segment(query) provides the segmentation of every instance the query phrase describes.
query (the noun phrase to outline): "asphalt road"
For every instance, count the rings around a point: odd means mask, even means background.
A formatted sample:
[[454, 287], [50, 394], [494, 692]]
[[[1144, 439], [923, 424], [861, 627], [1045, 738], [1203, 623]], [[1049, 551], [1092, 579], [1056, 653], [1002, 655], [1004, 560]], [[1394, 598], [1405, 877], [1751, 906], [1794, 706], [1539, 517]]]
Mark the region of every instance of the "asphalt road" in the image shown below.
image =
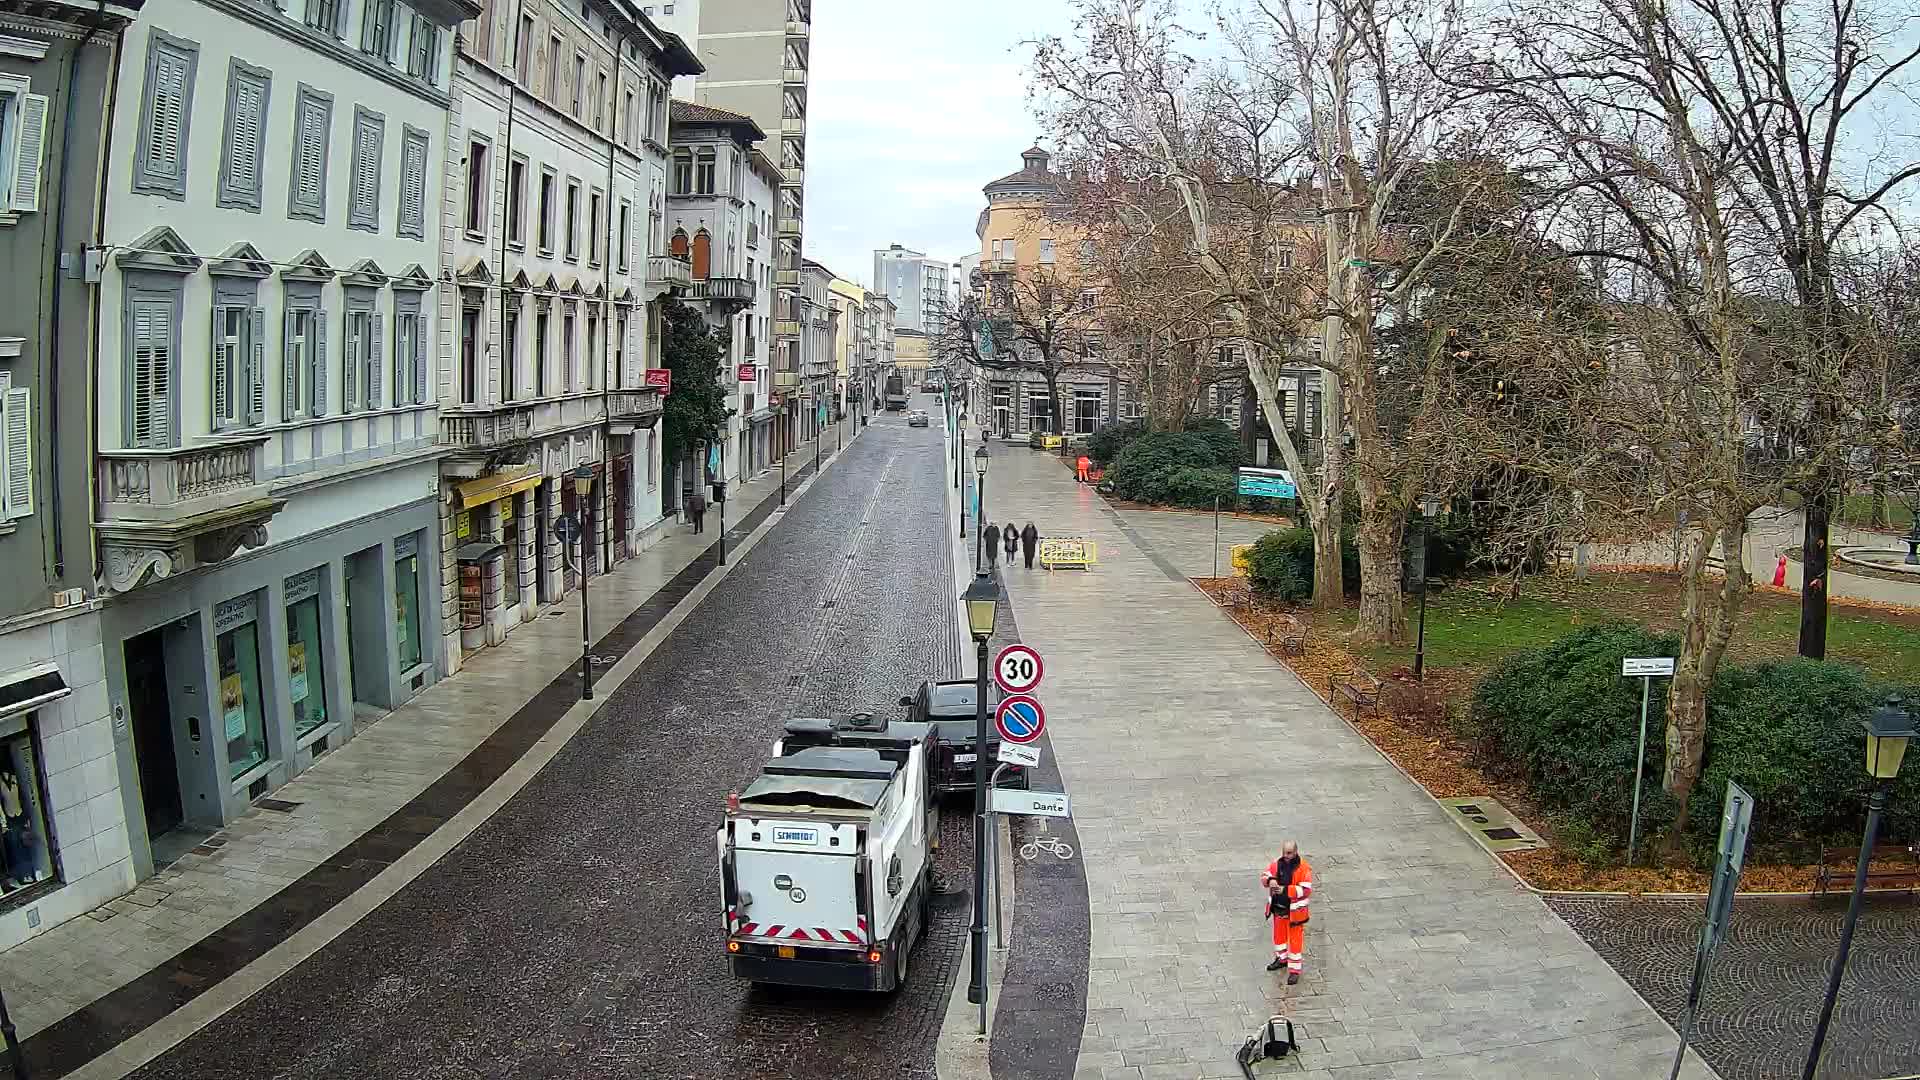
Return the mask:
[[936, 896], [936, 923], [913, 957], [910, 987], [892, 996], [752, 990], [726, 974], [713, 839], [726, 794], [754, 776], [786, 717], [840, 710], [898, 711], [897, 698], [927, 675], [948, 676], [960, 662], [940, 429], [908, 429], [896, 413], [875, 422], [617, 691], [553, 762], [450, 854], [318, 954], [135, 1075], [145, 1080], [622, 1077], [932, 1077], [934, 1045], [965, 933], [968, 847], [964, 813], [945, 815], [938, 877], [957, 891]]

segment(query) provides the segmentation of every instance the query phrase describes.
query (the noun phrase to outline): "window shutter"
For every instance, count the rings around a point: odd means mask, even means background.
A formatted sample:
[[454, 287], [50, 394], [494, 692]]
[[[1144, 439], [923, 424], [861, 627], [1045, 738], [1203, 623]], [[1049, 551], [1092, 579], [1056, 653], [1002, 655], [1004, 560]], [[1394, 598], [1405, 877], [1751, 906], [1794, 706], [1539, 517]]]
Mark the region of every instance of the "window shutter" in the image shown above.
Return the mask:
[[129, 445], [137, 447], [163, 447], [167, 441], [169, 354], [172, 339], [171, 304], [164, 301], [144, 300], [132, 304], [133, 348], [129, 411]]
[[266, 313], [264, 307], [254, 307], [250, 316], [251, 338], [247, 385], [248, 399], [246, 421], [249, 425], [257, 425], [265, 421], [264, 389], [265, 385], [264, 358]]
[[9, 519], [27, 516], [33, 512], [33, 466], [31, 392], [27, 387], [7, 388], [4, 395], [4, 447], [6, 488], [4, 498], [4, 514]]
[[415, 316], [415, 330], [412, 336], [412, 369], [414, 389], [413, 404], [424, 404], [427, 396], [426, 334], [427, 320], [419, 316]]
[[216, 303], [212, 310], [212, 331], [210, 338], [212, 349], [212, 366], [214, 428], [218, 428], [226, 424], [231, 414], [232, 404], [230, 390], [232, 378], [231, 362], [232, 358], [227, 348], [225, 319], [228, 309]]
[[259, 185], [259, 160], [262, 141], [264, 95], [262, 85], [249, 78], [243, 78], [238, 83], [235, 94], [235, 112], [231, 119], [234, 143], [231, 176], [232, 188], [244, 192], [257, 192]]
[[402, 225], [411, 230], [423, 229], [426, 148], [423, 142], [410, 138], [406, 146], [406, 159], [404, 163], [402, 202]]
[[161, 51], [156, 65], [153, 127], [153, 142], [148, 148], [150, 174], [176, 179], [182, 171], [182, 136], [187, 70], [187, 59], [171, 52]]
[[376, 174], [377, 163], [373, 130], [368, 124], [357, 124], [355, 131], [353, 193], [353, 212], [363, 219], [371, 217], [376, 196]]
[[369, 357], [365, 388], [366, 406], [370, 409], [380, 408], [379, 392], [382, 385], [382, 348], [384, 340], [383, 315], [376, 312], [371, 316], [372, 338], [368, 352]]
[[303, 101], [296, 149], [295, 178], [297, 201], [304, 206], [320, 209], [324, 208], [324, 195], [321, 178], [324, 162], [325, 136], [325, 110], [317, 101]]
[[283, 319], [283, 398], [282, 419], [290, 422], [300, 414], [300, 404], [298, 398], [298, 343], [296, 333], [296, 313], [290, 309], [285, 312]]
[[344, 411], [353, 412], [359, 407], [356, 369], [361, 361], [359, 348], [361, 320], [355, 317], [355, 313], [349, 311], [344, 338], [343, 361], [343, 385]]
[[323, 309], [313, 312], [314, 337], [310, 363], [310, 377], [312, 400], [310, 415], [316, 417], [325, 416], [327, 412], [326, 313]]
[[50, 99], [45, 95], [27, 94], [22, 99], [11, 199], [12, 209], [23, 212], [39, 212], [41, 203], [40, 193], [46, 122]]

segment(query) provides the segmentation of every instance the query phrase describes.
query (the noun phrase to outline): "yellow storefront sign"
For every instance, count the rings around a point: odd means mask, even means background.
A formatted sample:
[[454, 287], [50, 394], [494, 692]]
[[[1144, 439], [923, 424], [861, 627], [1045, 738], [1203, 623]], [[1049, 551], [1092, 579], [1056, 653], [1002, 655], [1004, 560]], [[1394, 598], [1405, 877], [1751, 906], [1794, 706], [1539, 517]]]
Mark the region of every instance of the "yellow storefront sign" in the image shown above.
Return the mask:
[[537, 486], [544, 477], [536, 465], [515, 473], [497, 474], [461, 483], [457, 487], [461, 508], [470, 508], [492, 502]]
[[1254, 546], [1250, 543], [1231, 546], [1230, 553], [1232, 571], [1235, 575], [1246, 576], [1250, 574], [1251, 568], [1251, 559]]
[[1096, 560], [1095, 542], [1085, 538], [1043, 538], [1039, 546], [1039, 558], [1042, 566], [1049, 570], [1067, 568], [1090, 569]]

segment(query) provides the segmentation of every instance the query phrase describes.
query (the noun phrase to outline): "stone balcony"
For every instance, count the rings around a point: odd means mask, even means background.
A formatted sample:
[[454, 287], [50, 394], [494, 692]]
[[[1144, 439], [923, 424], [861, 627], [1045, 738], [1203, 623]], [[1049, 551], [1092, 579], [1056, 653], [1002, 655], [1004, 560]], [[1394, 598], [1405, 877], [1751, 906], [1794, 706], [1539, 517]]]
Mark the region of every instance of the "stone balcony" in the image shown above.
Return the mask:
[[648, 258], [646, 264], [646, 275], [642, 292], [644, 301], [650, 302], [669, 292], [684, 293], [692, 289], [693, 281], [690, 261], [671, 255], [655, 255]]
[[441, 443], [458, 451], [490, 452], [530, 440], [536, 432], [536, 407], [533, 403], [509, 404], [490, 407], [482, 406], [465, 406], [456, 411], [444, 412], [441, 416]]
[[710, 277], [693, 283], [692, 298], [735, 309], [752, 305], [756, 297], [756, 283], [746, 277]]
[[608, 395], [607, 411], [609, 423], [627, 425], [637, 428], [653, 428], [663, 415], [665, 396], [655, 389], [612, 390]]
[[790, 391], [798, 388], [800, 384], [800, 373], [796, 371], [774, 371], [773, 376], [773, 384], [776, 390]]
[[242, 548], [266, 544], [266, 524], [287, 502], [274, 496], [262, 462], [267, 435], [212, 440], [193, 446], [167, 449], [101, 450], [96, 457], [100, 505], [97, 525], [108, 591], [125, 592], [147, 583], [228, 559]]

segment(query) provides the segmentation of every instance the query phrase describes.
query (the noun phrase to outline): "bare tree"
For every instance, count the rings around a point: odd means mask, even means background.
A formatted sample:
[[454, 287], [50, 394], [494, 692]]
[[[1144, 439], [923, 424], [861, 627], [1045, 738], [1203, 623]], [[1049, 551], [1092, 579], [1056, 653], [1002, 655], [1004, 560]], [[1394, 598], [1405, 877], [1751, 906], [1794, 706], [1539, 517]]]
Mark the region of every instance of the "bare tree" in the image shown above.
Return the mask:
[[1040, 266], [985, 274], [983, 289], [963, 298], [958, 310], [929, 344], [934, 361], [952, 367], [963, 364], [994, 371], [1035, 373], [1049, 392], [1052, 431], [1061, 431], [1062, 405], [1059, 382], [1074, 373], [1102, 368], [1104, 356], [1094, 289], [1083, 277]]

